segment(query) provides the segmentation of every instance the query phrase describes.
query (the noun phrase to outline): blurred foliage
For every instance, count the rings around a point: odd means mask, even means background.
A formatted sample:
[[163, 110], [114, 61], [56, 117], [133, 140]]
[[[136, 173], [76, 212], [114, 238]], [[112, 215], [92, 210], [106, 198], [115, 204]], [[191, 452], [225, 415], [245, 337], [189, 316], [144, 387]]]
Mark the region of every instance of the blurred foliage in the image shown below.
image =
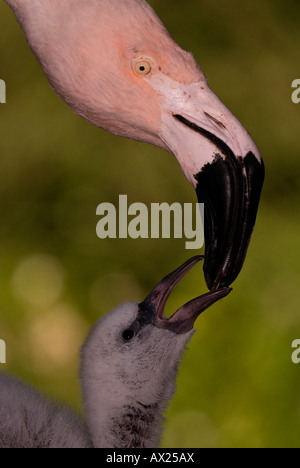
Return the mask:
[[[120, 194], [128, 194], [129, 202], [195, 202], [194, 191], [185, 180], [175, 159], [159, 149], [113, 136], [92, 126], [72, 113], [53, 93], [31, 52], [11, 11], [2, 1], [0, 7], [0, 77], [7, 83], [7, 104], [0, 106], [1, 131], [0, 186], [1, 213], [0, 236], [0, 336], [7, 344], [7, 365], [0, 367], [31, 382], [50, 395], [79, 407], [80, 397], [77, 381], [78, 350], [89, 328], [99, 317], [124, 300], [141, 300], [162, 277], [190, 256], [180, 240], [99, 240], [96, 236], [96, 206], [103, 201], [116, 203]], [[207, 0], [184, 2], [177, 0], [151, 0], [151, 4], [182, 48], [192, 51], [206, 74], [213, 89], [252, 134], [264, 158], [267, 176], [256, 228], [245, 265], [231, 295], [198, 320], [197, 331], [182, 362], [176, 396], [168, 411], [163, 446], [172, 447], [300, 447], [300, 367], [291, 362], [291, 342], [300, 336], [300, 222], [299, 215], [300, 189], [299, 127], [300, 107], [291, 102], [291, 82], [299, 77], [300, 3], [295, 0]], [[168, 305], [170, 311], [205, 290], [201, 267], [196, 267], [173, 294]]]

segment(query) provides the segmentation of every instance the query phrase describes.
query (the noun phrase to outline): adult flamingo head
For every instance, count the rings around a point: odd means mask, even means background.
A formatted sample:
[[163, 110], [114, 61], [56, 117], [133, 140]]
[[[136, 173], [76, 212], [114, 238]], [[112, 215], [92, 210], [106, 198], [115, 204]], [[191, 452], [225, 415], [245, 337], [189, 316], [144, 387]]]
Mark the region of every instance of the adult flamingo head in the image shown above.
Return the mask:
[[204, 271], [207, 284], [210, 290], [230, 286], [242, 268], [255, 222], [264, 176], [264, 166], [258, 150], [246, 130], [209, 88], [204, 74], [190, 53], [183, 51], [173, 40], [149, 4], [143, 0], [5, 0], [13, 9], [30, 45], [54, 90], [75, 112], [90, 122], [112, 133], [156, 145], [173, 153], [178, 160], [184, 173], [197, 192], [198, 200], [205, 203], [205, 256]]

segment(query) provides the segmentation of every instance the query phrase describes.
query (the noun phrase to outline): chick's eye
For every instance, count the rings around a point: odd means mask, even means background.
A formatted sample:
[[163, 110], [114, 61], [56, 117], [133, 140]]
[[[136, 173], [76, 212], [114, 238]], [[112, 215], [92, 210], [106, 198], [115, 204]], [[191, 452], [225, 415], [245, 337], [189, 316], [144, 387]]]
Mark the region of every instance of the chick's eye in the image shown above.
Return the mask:
[[133, 339], [131, 338], [133, 338], [135, 334], [133, 330], [129, 329], [125, 330], [122, 334], [122, 337], [124, 341], [129, 341]]
[[134, 64], [134, 71], [137, 75], [141, 76], [145, 76], [149, 75], [152, 69], [152, 65], [151, 65], [150, 61], [141, 59]]

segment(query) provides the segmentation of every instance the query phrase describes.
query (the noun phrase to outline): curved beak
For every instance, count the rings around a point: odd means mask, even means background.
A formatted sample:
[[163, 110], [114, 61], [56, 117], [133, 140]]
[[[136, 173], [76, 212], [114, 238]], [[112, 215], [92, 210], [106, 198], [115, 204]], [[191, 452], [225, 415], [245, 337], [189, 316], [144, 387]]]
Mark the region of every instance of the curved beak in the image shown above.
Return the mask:
[[237, 277], [243, 265], [255, 223], [264, 177], [264, 165], [258, 149], [248, 133], [241, 124], [210, 89], [205, 80], [188, 85], [172, 82], [171, 96], [167, 98], [164, 92], [165, 97], [161, 138], [178, 160], [187, 178], [195, 188], [199, 203], [205, 204], [205, 221], [204, 225], [205, 243], [205, 253], [204, 270], [207, 286], [211, 291], [231, 285]]
[[147, 297], [139, 306], [140, 322], [151, 323], [157, 327], [169, 330], [177, 334], [183, 334], [189, 332], [193, 327], [196, 320], [200, 314], [219, 300], [227, 295], [231, 292], [231, 288], [223, 288], [216, 291], [207, 293], [194, 299], [178, 309], [170, 318], [166, 318], [164, 314], [164, 310], [167, 300], [174, 288], [180, 281], [190, 270], [193, 266], [203, 259], [201, 255], [192, 258], [162, 280], [151, 292]]

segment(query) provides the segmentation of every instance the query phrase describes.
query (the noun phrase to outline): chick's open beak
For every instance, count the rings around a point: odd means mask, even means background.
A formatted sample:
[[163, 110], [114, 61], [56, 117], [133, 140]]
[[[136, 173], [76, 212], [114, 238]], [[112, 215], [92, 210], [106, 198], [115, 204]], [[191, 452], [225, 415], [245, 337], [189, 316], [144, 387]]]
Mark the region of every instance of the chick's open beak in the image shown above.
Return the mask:
[[183, 334], [189, 332], [193, 327], [195, 322], [199, 315], [216, 302], [227, 295], [231, 292], [231, 288], [221, 288], [216, 291], [207, 293], [192, 300], [177, 310], [170, 318], [166, 318], [164, 314], [164, 310], [167, 300], [174, 288], [189, 271], [195, 265], [204, 258], [201, 256], [197, 256], [192, 258], [162, 280], [139, 306], [140, 315], [145, 320], [146, 316], [150, 322], [157, 327], [169, 330], [177, 334]]

